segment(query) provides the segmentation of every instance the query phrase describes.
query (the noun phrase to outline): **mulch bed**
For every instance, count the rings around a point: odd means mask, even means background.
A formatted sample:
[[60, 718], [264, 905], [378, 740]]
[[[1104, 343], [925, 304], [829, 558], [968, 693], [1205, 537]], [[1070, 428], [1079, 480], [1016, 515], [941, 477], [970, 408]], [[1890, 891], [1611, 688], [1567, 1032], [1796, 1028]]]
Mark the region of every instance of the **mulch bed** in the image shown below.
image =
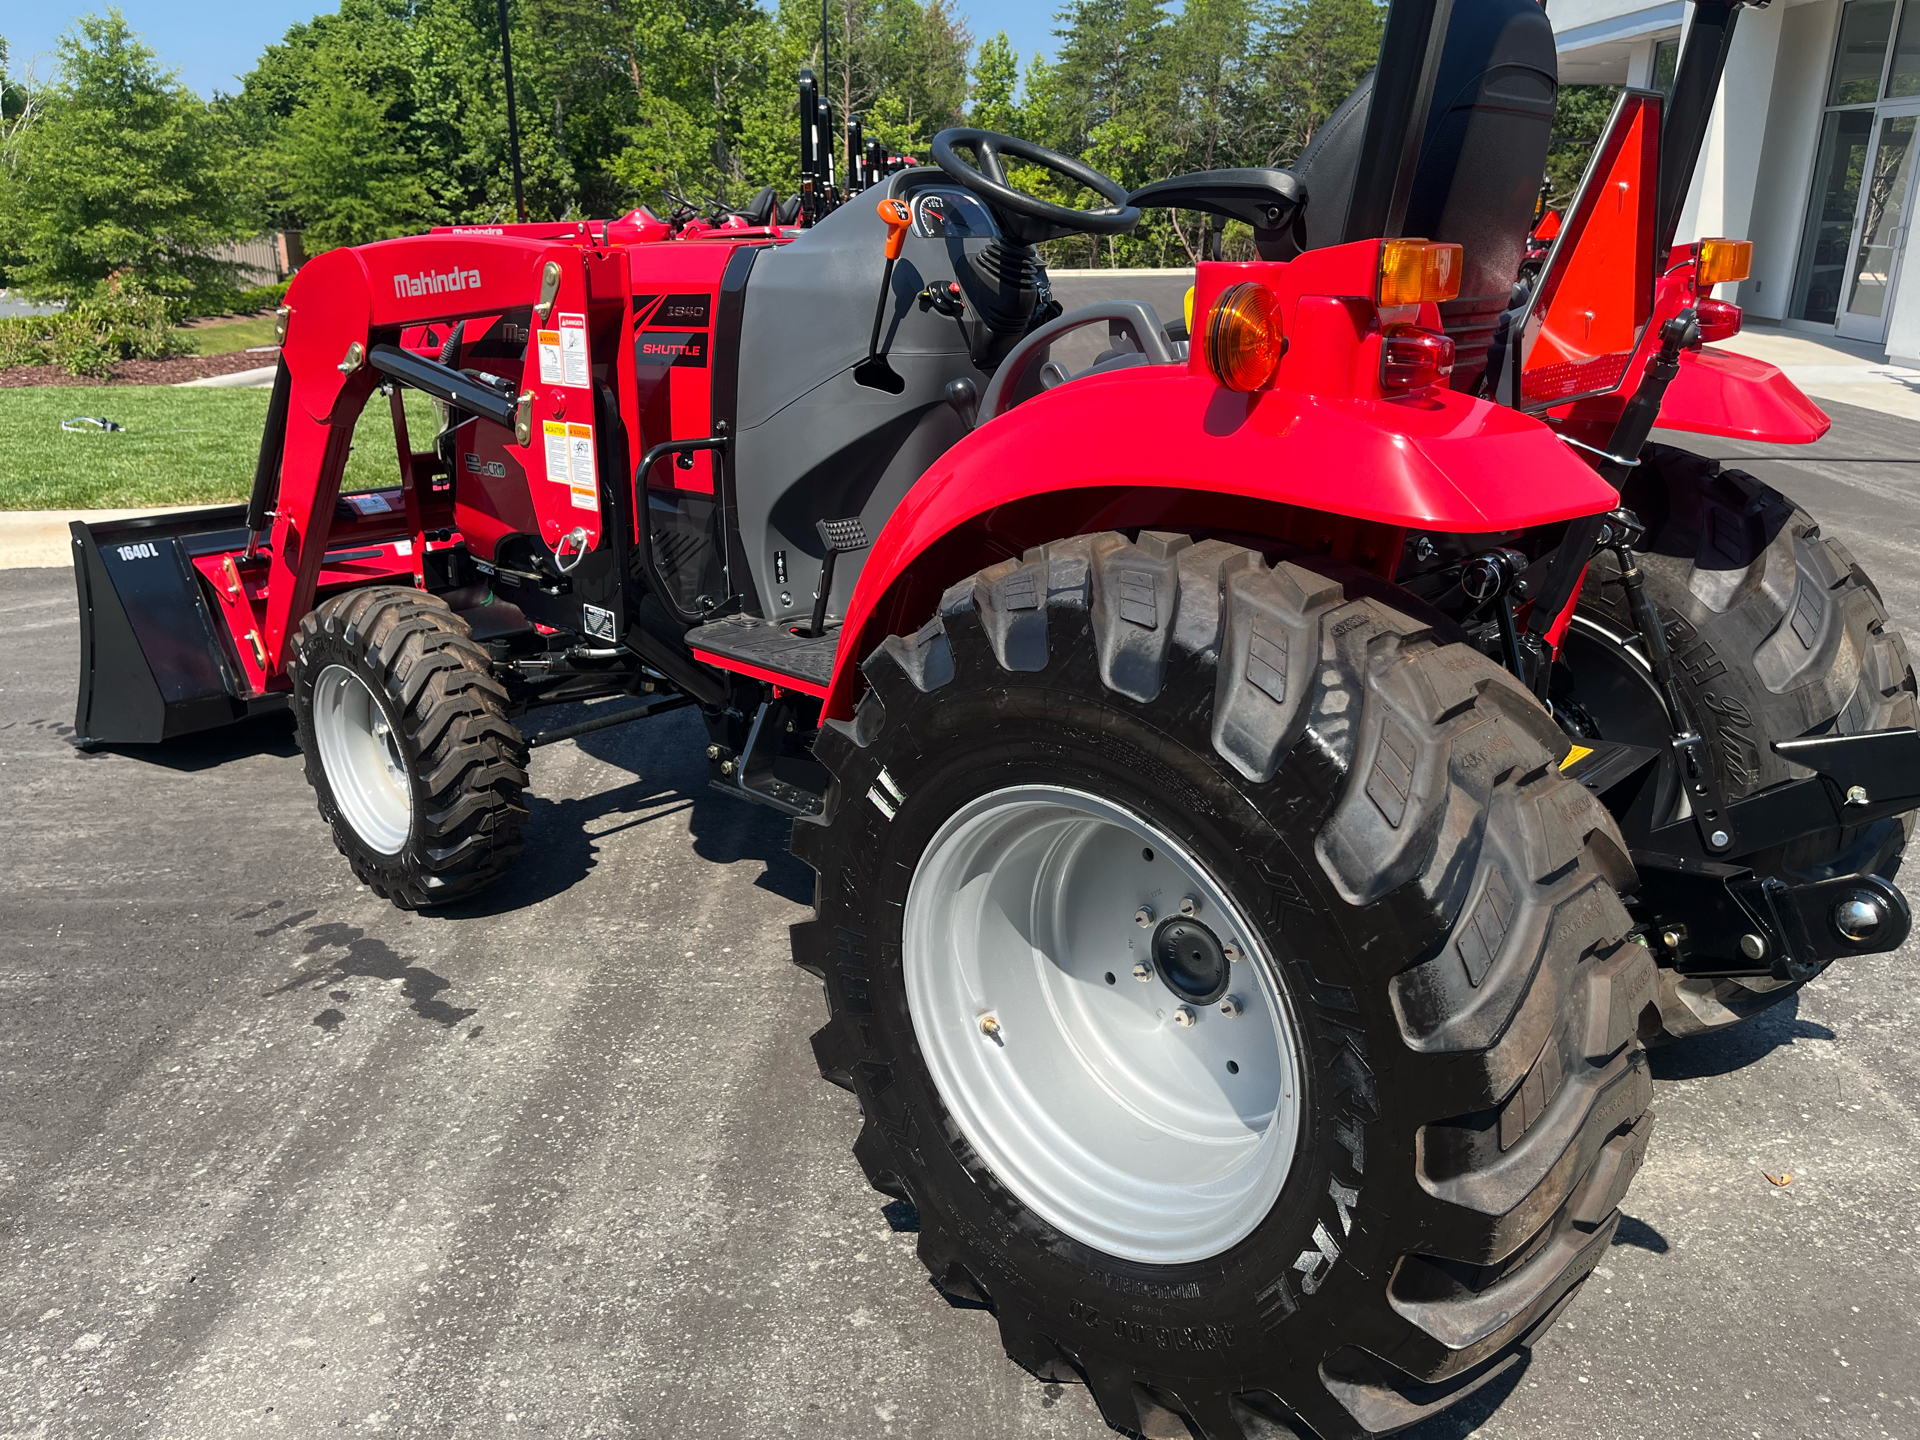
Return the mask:
[[244, 351], [212, 356], [192, 356], [162, 360], [126, 360], [116, 365], [108, 379], [73, 375], [56, 365], [0, 367], [0, 388], [18, 388], [38, 386], [166, 385], [273, 365], [277, 357], [275, 352], [249, 353]]

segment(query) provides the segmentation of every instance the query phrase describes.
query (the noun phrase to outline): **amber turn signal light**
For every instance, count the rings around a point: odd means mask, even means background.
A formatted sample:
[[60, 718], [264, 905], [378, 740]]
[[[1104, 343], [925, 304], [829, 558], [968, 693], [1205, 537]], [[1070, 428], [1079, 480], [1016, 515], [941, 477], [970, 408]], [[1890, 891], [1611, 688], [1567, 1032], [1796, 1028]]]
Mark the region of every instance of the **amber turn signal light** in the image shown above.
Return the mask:
[[1414, 238], [1385, 240], [1381, 245], [1377, 300], [1381, 306], [1397, 306], [1451, 300], [1458, 295], [1461, 283], [1462, 249], [1460, 245]]
[[1209, 370], [1222, 385], [1236, 391], [1251, 392], [1271, 381], [1285, 348], [1274, 295], [1266, 286], [1252, 282], [1239, 282], [1221, 293], [1208, 315], [1204, 353]]
[[1706, 238], [1696, 243], [1696, 287], [1703, 289], [1713, 285], [1744, 280], [1751, 272], [1752, 242], [1718, 238]]

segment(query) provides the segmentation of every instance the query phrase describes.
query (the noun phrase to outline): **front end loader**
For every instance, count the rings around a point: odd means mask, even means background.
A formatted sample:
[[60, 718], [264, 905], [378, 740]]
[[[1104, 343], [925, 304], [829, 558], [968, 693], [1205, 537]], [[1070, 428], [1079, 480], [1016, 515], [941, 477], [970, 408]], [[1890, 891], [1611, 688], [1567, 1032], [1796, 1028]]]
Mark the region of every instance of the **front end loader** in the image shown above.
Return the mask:
[[[317, 256], [288, 290], [280, 367], [248, 504], [74, 531], [84, 620], [81, 743], [153, 743], [290, 705], [321, 813], [357, 876], [402, 907], [441, 906], [483, 890], [527, 843], [528, 749], [587, 729], [697, 707], [714, 787], [792, 817], [794, 850], [820, 877], [793, 956], [824, 983], [828, 1020], [812, 1041], [823, 1075], [860, 1099], [858, 1157], [875, 1187], [916, 1207], [921, 1258], [944, 1293], [991, 1312], [1010, 1357], [1042, 1378], [1083, 1382], [1116, 1428], [1224, 1439], [1373, 1436], [1406, 1427], [1513, 1373], [1607, 1250], [1652, 1129], [1646, 1045], [1735, 1022], [1845, 959], [1897, 947], [1909, 926], [1896, 875], [1920, 792], [1914, 674], [1868, 578], [1802, 510], [1755, 479], [1651, 438], [1653, 427], [1806, 442], [1828, 422], [1776, 369], [1711, 348], [1740, 322], [1712, 290], [1743, 272], [1739, 243], [1673, 235], [1739, 5], [1697, 4], [1674, 96], [1625, 92], [1570, 207], [1533, 227], [1557, 89], [1552, 33], [1534, 0], [1393, 0], [1378, 68], [1290, 168], [1179, 175], [1132, 194], [1078, 161], [1007, 135], [955, 129], [854, 201], [812, 190], [798, 229], [773, 212], [447, 229]], [[1187, 322], [1130, 300], [1061, 311], [1035, 247], [1062, 234], [1120, 234], [1154, 204], [1250, 223], [1260, 259], [1199, 264]], [[1078, 210], [1019, 189], [1006, 162], [1047, 168], [1094, 196]], [[353, 444], [393, 445], [389, 484], [342, 493]], [[619, 695], [584, 724], [534, 728], [543, 706]], [[433, 400], [435, 434], [410, 431], [405, 392]], [[1106, 348], [1075, 369], [1068, 342], [1089, 332]], [[820, 178], [818, 99], [802, 115]]]

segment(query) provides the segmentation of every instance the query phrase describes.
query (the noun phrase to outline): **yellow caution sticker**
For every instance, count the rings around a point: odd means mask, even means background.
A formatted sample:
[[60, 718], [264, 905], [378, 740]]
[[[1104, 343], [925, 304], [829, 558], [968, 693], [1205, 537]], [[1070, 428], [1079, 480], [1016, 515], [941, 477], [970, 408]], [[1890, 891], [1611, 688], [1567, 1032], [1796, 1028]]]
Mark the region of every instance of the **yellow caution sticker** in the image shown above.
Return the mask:
[[1563, 772], [1568, 770], [1578, 762], [1594, 752], [1590, 747], [1584, 747], [1576, 744], [1572, 746], [1566, 758], [1561, 762], [1559, 769]]
[[592, 426], [583, 423], [569, 422], [566, 427], [570, 452], [570, 495], [572, 507], [597, 511], [599, 506], [595, 465]]

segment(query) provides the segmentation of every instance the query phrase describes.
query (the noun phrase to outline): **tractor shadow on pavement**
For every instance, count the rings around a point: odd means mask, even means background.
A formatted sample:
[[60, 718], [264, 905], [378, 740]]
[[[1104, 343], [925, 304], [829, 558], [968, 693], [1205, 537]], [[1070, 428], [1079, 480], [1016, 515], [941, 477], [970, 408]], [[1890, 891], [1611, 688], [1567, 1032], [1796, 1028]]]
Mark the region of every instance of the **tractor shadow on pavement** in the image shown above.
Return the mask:
[[635, 775], [632, 781], [584, 795], [553, 798], [543, 794], [538, 757], [528, 801], [530, 816], [522, 832], [526, 848], [504, 877], [468, 902], [447, 907], [442, 913], [454, 918], [479, 918], [531, 907], [559, 896], [586, 878], [599, 865], [605, 842], [634, 827], [684, 813], [694, 856], [703, 861], [725, 865], [758, 861], [761, 867], [752, 884], [801, 905], [812, 903], [813, 872], [789, 853], [790, 820], [771, 810], [711, 790], [697, 725], [670, 721], [653, 728], [646, 722], [580, 737], [575, 743], [586, 756]]
[[1835, 1040], [1835, 1032], [1823, 1025], [1798, 1016], [1799, 997], [1796, 993], [1772, 1008], [1730, 1028], [1651, 1049], [1649, 1055], [1651, 1073], [1657, 1080], [1672, 1081], [1719, 1077], [1740, 1070], [1779, 1049], [1803, 1040]]
[[[281, 712], [151, 745], [104, 745], [94, 749], [75, 748], [76, 759], [94, 759], [116, 756], [183, 773], [197, 773], [256, 756], [291, 759], [300, 757], [292, 715]], [[60, 725], [56, 732], [71, 737], [71, 727]]]

